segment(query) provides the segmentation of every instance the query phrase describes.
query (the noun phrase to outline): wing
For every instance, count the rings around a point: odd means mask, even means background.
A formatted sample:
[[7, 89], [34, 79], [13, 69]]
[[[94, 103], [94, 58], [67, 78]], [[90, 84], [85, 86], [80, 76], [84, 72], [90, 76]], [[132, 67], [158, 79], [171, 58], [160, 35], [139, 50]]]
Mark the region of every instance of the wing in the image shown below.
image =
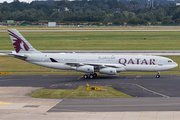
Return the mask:
[[[64, 64], [72, 66], [74, 67], [75, 65], [75, 67], [87, 65], [94, 66], [95, 68], [99, 67], [97, 68], [103, 68], [110, 67], [115, 68], [119, 68], [124, 67], [122, 65], [114, 64], [110, 64], [96, 63], [84, 63], [72, 62], [68, 62]], [[58, 61], [52, 58], [50, 58], [51, 62], [58, 62]]]

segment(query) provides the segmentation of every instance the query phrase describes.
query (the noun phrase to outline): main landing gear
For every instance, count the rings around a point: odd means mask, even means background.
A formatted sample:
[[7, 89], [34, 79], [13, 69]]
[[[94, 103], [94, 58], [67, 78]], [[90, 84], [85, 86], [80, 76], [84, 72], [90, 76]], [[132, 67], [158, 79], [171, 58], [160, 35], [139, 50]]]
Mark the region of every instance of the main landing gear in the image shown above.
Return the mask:
[[160, 78], [160, 71], [158, 71], [156, 77], [156, 78]]
[[84, 75], [83, 78], [85, 79], [89, 78], [92, 79], [98, 76], [97, 75], [96, 73], [88, 73]]

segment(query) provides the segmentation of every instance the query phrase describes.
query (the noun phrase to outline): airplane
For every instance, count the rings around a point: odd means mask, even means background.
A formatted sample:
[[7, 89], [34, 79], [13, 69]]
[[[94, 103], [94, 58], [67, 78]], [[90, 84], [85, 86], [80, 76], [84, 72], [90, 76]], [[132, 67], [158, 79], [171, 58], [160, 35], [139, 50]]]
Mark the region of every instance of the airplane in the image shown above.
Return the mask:
[[126, 71], [151, 71], [149, 72], [156, 71], [157, 73], [156, 78], [160, 78], [160, 71], [163, 71], [172, 69], [178, 66], [179, 65], [172, 60], [168, 58], [159, 56], [146, 56], [140, 55], [142, 56], [136, 55], [106, 55], [96, 54], [98, 55], [92, 54], [87, 54], [65, 53], [43, 53], [35, 49], [16, 29], [9, 29], [7, 30], [9, 34], [9, 35], [15, 49], [15, 51], [11, 51], [13, 52], [8, 55], [37, 65], [55, 69], [68, 70], [75, 70], [77, 71], [86, 73], [83, 77], [84, 79], [89, 78], [91, 79], [97, 77], [97, 73], [95, 72], [98, 72], [102, 74], [112, 75], [116, 75], [116, 73]]

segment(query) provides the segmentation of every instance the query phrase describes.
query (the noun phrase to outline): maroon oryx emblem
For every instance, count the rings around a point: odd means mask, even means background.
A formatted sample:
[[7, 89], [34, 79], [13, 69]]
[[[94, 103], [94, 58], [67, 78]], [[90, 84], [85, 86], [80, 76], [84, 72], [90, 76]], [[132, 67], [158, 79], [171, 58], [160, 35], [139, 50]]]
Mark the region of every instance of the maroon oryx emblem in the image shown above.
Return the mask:
[[12, 32], [8, 30], [10, 36], [11, 36], [17, 39], [13, 39], [14, 43], [13, 44], [16, 52], [17, 52], [18, 54], [21, 49], [24, 50], [28, 51], [29, 49], [28, 45], [18, 36]]

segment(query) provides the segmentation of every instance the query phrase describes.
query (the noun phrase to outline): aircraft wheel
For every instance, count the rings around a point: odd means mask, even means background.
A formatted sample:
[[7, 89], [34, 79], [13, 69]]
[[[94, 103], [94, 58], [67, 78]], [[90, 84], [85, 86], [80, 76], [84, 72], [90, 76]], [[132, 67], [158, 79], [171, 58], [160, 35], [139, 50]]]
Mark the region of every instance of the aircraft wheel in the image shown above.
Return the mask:
[[86, 79], [88, 78], [88, 75], [84, 75], [83, 78]]
[[160, 75], [156, 75], [156, 78], [160, 78]]
[[93, 75], [94, 78], [98, 76], [97, 75], [95, 72]]
[[94, 78], [93, 74], [90, 74], [89, 78], [92, 79]]

